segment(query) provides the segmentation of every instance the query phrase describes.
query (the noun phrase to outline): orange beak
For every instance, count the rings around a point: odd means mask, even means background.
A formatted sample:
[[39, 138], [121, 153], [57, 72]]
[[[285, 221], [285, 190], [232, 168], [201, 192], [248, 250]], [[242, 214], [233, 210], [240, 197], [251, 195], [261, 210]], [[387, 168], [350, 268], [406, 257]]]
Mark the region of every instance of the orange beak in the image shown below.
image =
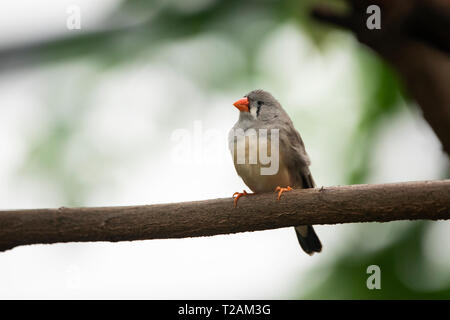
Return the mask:
[[249, 112], [249, 102], [247, 97], [240, 99], [234, 103], [233, 104], [234, 106], [240, 110], [240, 111]]

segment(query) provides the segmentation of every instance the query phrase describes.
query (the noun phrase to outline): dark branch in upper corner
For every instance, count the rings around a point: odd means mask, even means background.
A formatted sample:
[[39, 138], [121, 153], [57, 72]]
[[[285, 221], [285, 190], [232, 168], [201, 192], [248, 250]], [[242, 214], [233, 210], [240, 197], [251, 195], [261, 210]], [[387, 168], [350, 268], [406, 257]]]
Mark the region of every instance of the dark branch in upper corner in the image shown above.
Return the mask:
[[[430, 125], [441, 142], [445, 152], [450, 156], [450, 92], [449, 88], [450, 76], [450, 0], [347, 0], [351, 9], [347, 13], [339, 14], [325, 7], [319, 7], [313, 10], [312, 15], [317, 19], [349, 30], [355, 34], [359, 41], [374, 50], [396, 70], [411, 95], [417, 102], [422, 109], [424, 118]], [[381, 29], [368, 30], [366, 23], [369, 16], [366, 11], [369, 5], [378, 5], [381, 10]]]

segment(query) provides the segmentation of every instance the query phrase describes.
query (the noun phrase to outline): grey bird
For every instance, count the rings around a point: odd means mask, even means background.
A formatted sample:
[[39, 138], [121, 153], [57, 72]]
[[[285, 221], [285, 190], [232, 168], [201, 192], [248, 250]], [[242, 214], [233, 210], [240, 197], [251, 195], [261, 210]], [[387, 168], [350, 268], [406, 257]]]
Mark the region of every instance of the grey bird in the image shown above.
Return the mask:
[[[293, 188], [314, 188], [315, 184], [309, 169], [310, 161], [299, 133], [295, 128], [290, 118], [281, 105], [270, 93], [262, 90], [253, 90], [233, 104], [240, 111], [239, 118], [229, 134], [229, 146], [237, 173], [254, 193], [278, 192], [278, 201], [283, 192], [289, 191]], [[295, 226], [295, 231], [301, 248], [310, 255], [321, 251], [322, 245], [312, 226]], [[261, 160], [259, 146], [261, 145], [270, 150], [274, 145], [272, 139], [276, 134], [272, 132], [278, 132], [278, 170], [271, 174], [262, 174], [261, 168], [268, 168], [268, 163]], [[240, 197], [250, 195], [245, 190], [241, 193], [237, 192], [233, 195], [235, 207]], [[261, 137], [260, 132], [267, 132], [267, 145], [260, 144]], [[238, 146], [242, 146], [242, 153], [244, 157], [239, 158]], [[257, 138], [253, 141], [249, 132], [256, 133]], [[256, 160], [251, 158], [253, 152], [258, 155]], [[273, 156], [268, 152], [269, 156]]]

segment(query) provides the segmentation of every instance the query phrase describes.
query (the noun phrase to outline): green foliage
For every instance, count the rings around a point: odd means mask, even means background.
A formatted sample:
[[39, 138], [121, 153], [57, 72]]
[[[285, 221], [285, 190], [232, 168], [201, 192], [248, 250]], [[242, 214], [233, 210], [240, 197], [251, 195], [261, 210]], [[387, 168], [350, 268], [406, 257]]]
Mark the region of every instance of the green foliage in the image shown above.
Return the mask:
[[361, 88], [365, 92], [363, 101], [361, 105], [361, 115], [348, 152], [347, 151], [349, 165], [348, 169], [348, 184], [357, 184], [366, 182], [370, 169], [374, 138], [382, 122], [386, 117], [390, 117], [399, 110], [401, 96], [399, 83], [396, 74], [380, 59], [366, 49], [362, 48], [359, 55], [361, 70], [359, 76], [361, 80]]
[[[417, 284], [431, 282], [434, 275], [425, 267], [426, 259], [422, 243], [427, 227], [426, 223], [412, 223], [401, 233], [395, 241], [383, 249], [372, 252], [366, 252], [358, 249], [356, 245], [350, 247], [348, 251], [327, 267], [331, 270], [323, 284], [313, 290], [301, 298], [309, 299], [450, 299], [450, 288], [449, 284], [434, 289], [424, 290], [417, 289]], [[366, 280], [371, 275], [366, 273], [367, 267], [371, 265], [379, 265], [381, 272], [381, 290], [374, 289], [369, 290], [366, 285]], [[314, 270], [314, 276], [321, 272], [327, 274], [326, 270]], [[365, 241], [368, 236], [363, 236], [357, 241]]]

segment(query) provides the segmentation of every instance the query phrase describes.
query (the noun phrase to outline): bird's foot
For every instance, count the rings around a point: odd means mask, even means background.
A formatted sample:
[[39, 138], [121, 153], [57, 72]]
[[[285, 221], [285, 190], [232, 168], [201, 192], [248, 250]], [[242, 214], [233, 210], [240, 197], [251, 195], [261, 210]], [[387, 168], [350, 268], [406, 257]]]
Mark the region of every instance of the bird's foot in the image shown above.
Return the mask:
[[253, 194], [251, 194], [247, 193], [244, 189], [242, 193], [238, 192], [235, 192], [232, 197], [234, 200], [234, 207], [236, 207], [239, 199], [240, 198], [243, 196], [248, 196]]
[[275, 192], [278, 192], [277, 200], [280, 200], [281, 198], [281, 196], [283, 192], [287, 192], [293, 190], [290, 186], [287, 186], [286, 188], [278, 186], [275, 190]]

